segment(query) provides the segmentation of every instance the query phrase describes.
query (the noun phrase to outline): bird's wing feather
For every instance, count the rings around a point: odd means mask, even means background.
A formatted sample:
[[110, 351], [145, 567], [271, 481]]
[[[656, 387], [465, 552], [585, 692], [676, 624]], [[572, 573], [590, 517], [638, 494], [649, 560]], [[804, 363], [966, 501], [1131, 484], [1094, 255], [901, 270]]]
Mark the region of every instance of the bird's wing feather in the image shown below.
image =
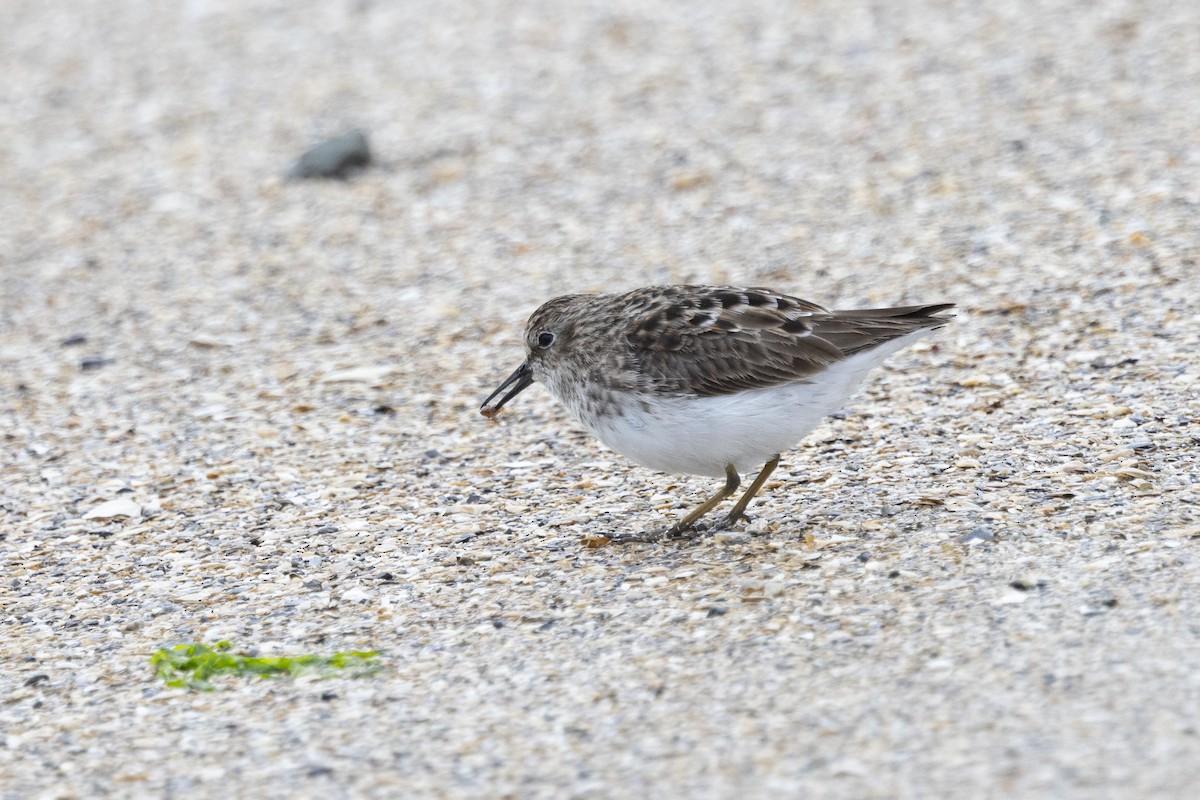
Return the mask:
[[950, 307], [946, 304], [856, 311], [829, 311], [811, 302], [759, 288], [678, 286], [665, 288], [648, 301], [643, 294], [637, 319], [626, 333], [640, 377], [660, 391], [716, 396], [808, 380], [839, 360], [917, 330], [938, 327], [947, 321], [933, 315]]

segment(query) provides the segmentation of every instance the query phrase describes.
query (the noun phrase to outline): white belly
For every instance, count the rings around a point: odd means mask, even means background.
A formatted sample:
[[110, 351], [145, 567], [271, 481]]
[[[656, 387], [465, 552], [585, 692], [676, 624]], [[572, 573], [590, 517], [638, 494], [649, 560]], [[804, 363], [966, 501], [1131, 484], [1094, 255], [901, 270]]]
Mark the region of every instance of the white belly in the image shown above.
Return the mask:
[[726, 464], [731, 464], [741, 474], [757, 471], [774, 456], [790, 448], [816, 427], [824, 417], [843, 406], [871, 369], [899, 346], [895, 346], [848, 359], [813, 378], [811, 383], [796, 383], [716, 397], [642, 397], [649, 409], [644, 411], [637, 403], [629, 403], [624, 414], [588, 419], [580, 416], [581, 421], [611, 449], [645, 466], [666, 472], [724, 477]]
[[582, 421], [601, 441], [632, 461], [669, 473], [724, 477], [726, 464], [732, 464], [739, 474], [753, 473], [777, 454], [793, 446], [850, 397], [875, 361], [866, 363], [865, 368], [852, 369], [852, 359], [819, 376], [810, 384], [795, 383], [716, 397], [683, 397], [647, 398], [648, 412], [632, 403], [623, 414]]

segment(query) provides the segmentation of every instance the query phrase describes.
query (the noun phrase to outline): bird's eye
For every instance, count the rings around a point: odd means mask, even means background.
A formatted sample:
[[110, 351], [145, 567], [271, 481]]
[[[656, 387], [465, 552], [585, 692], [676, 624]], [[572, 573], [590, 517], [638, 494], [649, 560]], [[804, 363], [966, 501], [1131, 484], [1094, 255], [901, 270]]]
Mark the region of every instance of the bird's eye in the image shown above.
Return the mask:
[[552, 345], [555, 339], [555, 335], [551, 332], [547, 331], [543, 331], [538, 334], [537, 342], [538, 346], [543, 349], [547, 348]]

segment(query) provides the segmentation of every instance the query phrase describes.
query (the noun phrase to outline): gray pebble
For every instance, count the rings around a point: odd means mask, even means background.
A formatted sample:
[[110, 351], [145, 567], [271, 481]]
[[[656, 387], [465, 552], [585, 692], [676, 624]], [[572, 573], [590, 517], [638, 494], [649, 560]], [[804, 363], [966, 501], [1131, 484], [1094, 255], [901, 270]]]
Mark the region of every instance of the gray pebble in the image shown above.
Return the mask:
[[987, 526], [978, 526], [958, 540], [962, 543], [972, 543], [993, 541], [995, 537], [993, 531]]
[[372, 160], [365, 132], [359, 130], [355, 130], [340, 136], [326, 141], [305, 152], [288, 173], [287, 177], [292, 180], [311, 178], [346, 178], [353, 170], [366, 167]]

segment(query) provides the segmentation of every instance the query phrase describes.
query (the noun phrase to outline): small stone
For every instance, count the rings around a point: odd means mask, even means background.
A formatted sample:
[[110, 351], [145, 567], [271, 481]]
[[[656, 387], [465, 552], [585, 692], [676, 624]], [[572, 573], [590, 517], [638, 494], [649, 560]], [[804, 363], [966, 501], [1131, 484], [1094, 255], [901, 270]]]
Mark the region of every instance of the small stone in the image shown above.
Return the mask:
[[1046, 580], [1035, 577], [1023, 577], [1012, 581], [1008, 586], [1019, 591], [1030, 591], [1034, 589], [1040, 589], [1046, 587]]
[[82, 519], [107, 519], [117, 517], [138, 517], [141, 513], [141, 506], [130, 498], [125, 496], [104, 503], [91, 509], [83, 515]]
[[1120, 478], [1129, 479], [1137, 479], [1148, 480], [1153, 478], [1154, 474], [1150, 472], [1132, 467], [1124, 467], [1116, 470], [1113, 474]]
[[287, 177], [292, 180], [312, 178], [332, 178], [345, 179], [355, 170], [367, 167], [372, 160], [366, 134], [360, 130], [355, 130], [340, 136], [326, 141], [306, 151], [288, 173]]
[[370, 599], [370, 594], [360, 587], [354, 587], [342, 593], [341, 598], [342, 602], [364, 602]]
[[99, 369], [104, 366], [113, 363], [113, 359], [106, 358], [99, 356], [90, 356], [82, 359], [80, 363], [80, 369], [84, 371], [91, 371]]
[[993, 532], [989, 526], [978, 526], [960, 538], [959, 542], [969, 544], [987, 542], [993, 541], [995, 537]]
[[998, 597], [993, 600], [993, 604], [998, 605], [1016, 605], [1025, 602], [1027, 596], [1023, 591], [1014, 589], [1010, 586], [1003, 590]]

